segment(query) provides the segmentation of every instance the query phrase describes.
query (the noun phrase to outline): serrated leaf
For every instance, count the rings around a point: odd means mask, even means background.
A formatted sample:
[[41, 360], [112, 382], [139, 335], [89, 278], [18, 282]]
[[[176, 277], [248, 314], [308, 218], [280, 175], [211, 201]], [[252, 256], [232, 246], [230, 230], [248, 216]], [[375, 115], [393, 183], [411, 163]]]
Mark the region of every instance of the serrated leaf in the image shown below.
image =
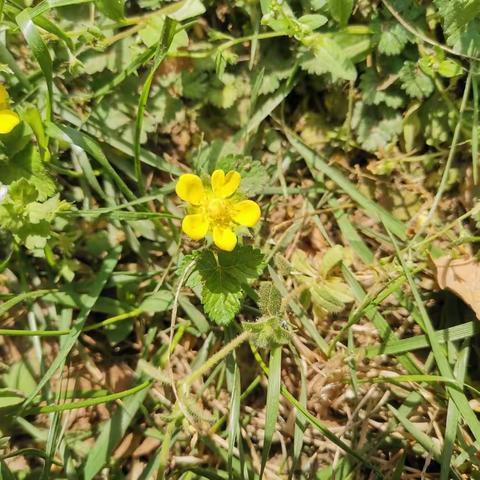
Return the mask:
[[442, 17], [444, 30], [448, 45], [452, 47], [457, 51], [463, 54], [477, 56], [480, 52], [480, 30], [479, 32], [480, 22], [477, 20], [480, 13], [480, 0], [434, 0], [434, 4], [437, 6], [440, 16]]
[[253, 335], [252, 342], [259, 348], [274, 348], [288, 343], [290, 339], [290, 333], [284, 326], [284, 322], [277, 316], [265, 316], [254, 322], [243, 322], [242, 327], [247, 331], [251, 332]]
[[383, 149], [397, 137], [402, 131], [402, 116], [393, 110], [388, 108], [381, 109], [365, 105], [363, 102], [357, 102], [352, 118], [352, 125], [356, 132], [357, 138], [360, 143], [365, 150], [374, 152]]
[[259, 299], [258, 303], [261, 311], [264, 316], [274, 316], [279, 314], [281, 310], [282, 304], [282, 298], [280, 293], [278, 289], [274, 286], [273, 282], [261, 282], [258, 293]]
[[405, 30], [396, 20], [391, 22], [383, 22], [381, 25], [381, 31], [378, 46], [379, 52], [389, 56], [392, 56], [400, 54], [410, 40], [410, 36], [407, 30]]
[[378, 105], [383, 103], [391, 108], [396, 109], [402, 106], [404, 102], [404, 98], [402, 94], [391, 87], [389, 88], [383, 89], [379, 78], [373, 69], [369, 69], [361, 76], [360, 85], [363, 95], [363, 101], [368, 105]]
[[427, 76], [415, 62], [405, 62], [399, 73], [399, 77], [401, 82], [401, 86], [410, 97], [421, 99], [430, 95], [434, 89], [434, 85], [430, 77]]
[[202, 303], [206, 312], [210, 319], [221, 325], [228, 325], [239, 311], [241, 306], [241, 301], [244, 295], [243, 291], [240, 289], [234, 292], [213, 292], [205, 286], [202, 291]]
[[218, 324], [225, 325], [231, 321], [240, 308], [242, 299], [244, 295], [243, 285], [259, 276], [263, 268], [263, 256], [260, 251], [249, 246], [238, 246], [233, 252], [229, 252], [205, 250], [199, 256], [196, 262], [196, 268], [202, 280], [202, 303], [208, 316]]
[[37, 148], [31, 144], [11, 158], [6, 162], [0, 162], [0, 182], [4, 184], [8, 185], [17, 180], [22, 179], [28, 180], [37, 189], [39, 201], [44, 200], [55, 193], [55, 184], [47, 172], [44, 166]]
[[263, 256], [260, 250], [247, 246], [239, 246], [231, 252], [220, 251], [215, 253], [210, 250], [204, 250], [199, 257], [197, 263], [197, 268], [207, 288], [213, 292], [235, 292], [239, 290], [240, 286], [249, 280], [257, 278], [263, 268]]
[[357, 74], [353, 62], [347, 57], [342, 49], [332, 38], [325, 34], [317, 34], [309, 37], [308, 45], [309, 51], [303, 54], [300, 58], [300, 65], [302, 69], [312, 74], [321, 75], [327, 73], [331, 74], [333, 81], [340, 79], [352, 81], [355, 80]]

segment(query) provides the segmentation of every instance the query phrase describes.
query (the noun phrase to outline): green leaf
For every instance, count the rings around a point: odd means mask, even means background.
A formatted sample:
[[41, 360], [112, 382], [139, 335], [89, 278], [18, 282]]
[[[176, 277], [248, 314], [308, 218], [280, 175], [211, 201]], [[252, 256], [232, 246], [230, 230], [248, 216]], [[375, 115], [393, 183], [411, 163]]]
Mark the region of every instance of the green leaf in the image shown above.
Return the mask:
[[216, 252], [209, 250], [203, 251], [197, 262], [197, 268], [203, 280], [206, 287], [213, 292], [235, 292], [239, 290], [241, 284], [245, 284], [249, 280], [257, 278], [263, 269], [263, 255], [259, 250], [249, 246], [239, 246], [231, 252], [220, 251]]
[[124, 9], [125, 0], [95, 0], [95, 4], [100, 11], [113, 20], [119, 20], [123, 19], [125, 14]]
[[440, 15], [443, 20], [444, 31], [448, 44], [461, 54], [468, 55], [478, 56], [480, 53], [480, 22], [478, 19], [480, 12], [480, 0], [434, 0], [434, 3], [437, 7]]
[[367, 69], [362, 75], [360, 81], [360, 86], [363, 95], [362, 97], [365, 104], [370, 105], [379, 105], [383, 103], [387, 106], [394, 109], [400, 108], [404, 102], [404, 95], [398, 90], [393, 87], [385, 88], [382, 87], [382, 80], [379, 78], [374, 69]]
[[308, 15], [304, 15], [298, 19], [301, 23], [307, 26], [312, 31], [317, 29], [324, 25], [328, 22], [328, 20], [325, 16], [318, 14], [306, 14]]
[[354, 64], [346, 55], [342, 48], [337, 44], [333, 38], [326, 34], [317, 34], [309, 36], [307, 45], [310, 51], [304, 53], [300, 58], [300, 64], [301, 68], [309, 73], [319, 75], [327, 73], [331, 74], [333, 81], [340, 79], [352, 81], [355, 80], [357, 73]]
[[35, 187], [38, 193], [38, 200], [42, 201], [55, 193], [56, 188], [54, 182], [46, 170], [41, 159], [38, 149], [32, 143], [15, 155], [6, 161], [0, 161], [0, 182], [7, 185], [23, 178]]
[[322, 277], [326, 278], [332, 269], [341, 264], [345, 257], [344, 247], [340, 245], [336, 245], [333, 247], [328, 249], [324, 255], [321, 261], [319, 272]]
[[135, 174], [139, 187], [140, 192], [144, 191], [143, 181], [141, 167], [141, 137], [145, 111], [154, 77], [157, 70], [165, 58], [170, 48], [172, 42], [175, 35], [177, 22], [167, 17], [162, 25], [160, 42], [159, 40], [154, 58], [154, 62], [150, 69], [146, 79], [143, 85], [138, 104], [137, 114], [135, 124], [134, 147], [134, 156]]
[[421, 69], [415, 62], [405, 62], [399, 73], [399, 77], [402, 84], [402, 87], [410, 97], [421, 99], [430, 96], [434, 90], [434, 86], [432, 81]]
[[381, 31], [379, 39], [378, 48], [379, 52], [389, 56], [399, 55], [410, 40], [410, 36], [407, 30], [405, 30], [396, 20], [391, 22], [382, 22], [381, 27]]
[[253, 335], [252, 342], [259, 348], [273, 349], [279, 346], [287, 344], [290, 340], [291, 334], [286, 323], [278, 316], [265, 316], [253, 322], [243, 322], [242, 327]]
[[171, 291], [167, 290], [160, 290], [144, 299], [139, 308], [144, 312], [153, 313], [163, 312], [169, 310], [173, 303], [174, 297]]
[[180, 7], [172, 13], [168, 14], [169, 17], [179, 22], [201, 15], [206, 11], [205, 7], [200, 0], [187, 0], [180, 3]]
[[218, 324], [225, 325], [229, 323], [240, 309], [244, 291], [243, 286], [260, 275], [264, 265], [263, 256], [260, 251], [249, 246], [238, 246], [235, 250], [231, 252], [205, 250], [198, 257], [196, 263], [196, 270], [199, 274], [202, 282], [202, 303], [208, 316]]
[[328, 7], [331, 14], [334, 19], [342, 26], [346, 25], [351, 14], [352, 13], [354, 1], [352, 0], [328, 0]]
[[241, 289], [235, 292], [213, 292], [207, 288], [205, 286], [202, 291], [202, 301], [205, 311], [211, 320], [215, 322], [219, 325], [228, 325], [234, 318], [236, 314], [240, 311], [241, 305], [241, 301], [245, 295]]
[[9, 413], [14, 410], [21, 405], [25, 401], [25, 397], [22, 393], [17, 390], [6, 388], [0, 388], [0, 411], [2, 415]]
[[367, 105], [362, 102], [357, 102], [354, 108], [352, 119], [352, 125], [355, 130], [359, 142], [365, 150], [374, 152], [386, 148], [389, 144], [393, 142], [402, 131], [402, 115], [393, 110], [388, 108], [375, 108]]
[[[90, 285], [87, 293], [83, 298], [79, 305], [81, 309], [72, 328], [71, 333], [65, 337], [60, 350], [43, 376], [35, 389], [26, 400], [26, 404], [31, 403], [35, 397], [49, 381], [59, 368], [63, 366], [68, 355], [75, 344], [90, 313], [102, 291], [107, 281], [115, 268], [120, 256], [121, 250], [121, 246], [117, 246], [110, 251], [103, 261], [101, 266]], [[79, 301], [76, 295], [76, 300]]]
[[37, 28], [33, 22], [33, 18], [31, 16], [31, 9], [27, 8], [18, 13], [16, 20], [24, 36], [36, 59], [39, 64], [47, 84], [48, 96], [48, 100], [47, 119], [50, 120], [53, 108], [53, 64], [47, 47], [39, 33]]
[[272, 316], [277, 315], [281, 312], [282, 302], [282, 298], [280, 293], [278, 289], [274, 286], [273, 282], [268, 281], [266, 282], [261, 282], [258, 292], [259, 299], [258, 302], [261, 311], [263, 315], [268, 316]]

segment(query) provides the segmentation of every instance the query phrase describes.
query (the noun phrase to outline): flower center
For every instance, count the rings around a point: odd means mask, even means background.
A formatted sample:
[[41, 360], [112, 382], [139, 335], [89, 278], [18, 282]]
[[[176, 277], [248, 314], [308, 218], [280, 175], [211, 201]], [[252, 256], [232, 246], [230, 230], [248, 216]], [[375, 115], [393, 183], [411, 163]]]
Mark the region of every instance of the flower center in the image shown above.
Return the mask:
[[230, 207], [228, 200], [218, 198], [210, 199], [211, 200], [207, 203], [206, 210], [207, 215], [209, 218], [211, 223], [218, 225], [222, 225], [226, 226], [231, 222]]

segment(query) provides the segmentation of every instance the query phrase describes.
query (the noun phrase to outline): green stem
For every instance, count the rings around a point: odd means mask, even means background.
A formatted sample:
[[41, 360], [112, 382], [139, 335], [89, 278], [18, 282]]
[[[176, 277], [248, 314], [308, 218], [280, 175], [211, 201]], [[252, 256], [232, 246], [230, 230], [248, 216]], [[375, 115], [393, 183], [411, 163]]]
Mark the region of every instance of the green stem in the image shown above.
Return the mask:
[[166, 466], [168, 462], [168, 458], [172, 439], [175, 428], [176, 423], [177, 419], [175, 419], [168, 423], [163, 440], [160, 452], [160, 459], [159, 466], [157, 474], [157, 480], [162, 480], [165, 478], [165, 474]]
[[213, 56], [217, 51], [221, 51], [229, 49], [236, 45], [246, 42], [254, 40], [260, 40], [273, 38], [285, 36], [290, 36], [290, 33], [286, 31], [282, 31], [278, 32], [267, 32], [259, 34], [253, 34], [246, 36], [238, 38], [232, 39], [214, 48], [207, 51], [192, 52], [187, 50], [180, 50], [173, 53], [169, 56], [176, 57], [203, 58], [207, 58]]
[[[5, 329], [0, 329], [0, 335], [9, 336], [40, 336], [44, 337], [53, 336], [59, 336], [68, 335], [72, 330], [27, 330]], [[86, 332], [109, 325], [140, 315], [144, 311], [139, 308], [137, 308], [129, 312], [112, 317], [100, 322], [87, 326], [82, 329], [82, 332]]]
[[84, 332], [90, 331], [92, 330], [115, 323], [140, 315], [143, 311], [139, 308], [137, 308], [129, 312], [112, 317], [105, 320], [86, 327], [81, 330]]
[[73, 402], [56, 405], [49, 405], [32, 408], [28, 414], [50, 413], [89, 407], [121, 399], [134, 394], [150, 386], [153, 382], [149, 380], [130, 389], [104, 396]]
[[188, 387], [190, 385], [196, 380], [213, 367], [241, 344], [249, 339], [251, 335], [251, 332], [245, 331], [236, 337], [206, 361], [201, 367], [194, 371], [184, 379], [181, 383], [184, 387]]
[[68, 335], [70, 332], [70, 330], [34, 330], [36, 331], [28, 330], [6, 329], [0, 329], [0, 335], [5, 336], [39, 336], [43, 337], [56, 336]]
[[432, 205], [425, 221], [415, 236], [414, 241], [420, 237], [432, 219], [437, 209], [447, 184], [449, 174], [456, 152], [458, 140], [462, 126], [463, 114], [465, 110], [469, 94], [472, 78], [472, 73], [473, 67], [471, 67], [467, 78], [457, 122], [452, 141], [452, 143], [444, 170], [439, 187], [433, 201]]

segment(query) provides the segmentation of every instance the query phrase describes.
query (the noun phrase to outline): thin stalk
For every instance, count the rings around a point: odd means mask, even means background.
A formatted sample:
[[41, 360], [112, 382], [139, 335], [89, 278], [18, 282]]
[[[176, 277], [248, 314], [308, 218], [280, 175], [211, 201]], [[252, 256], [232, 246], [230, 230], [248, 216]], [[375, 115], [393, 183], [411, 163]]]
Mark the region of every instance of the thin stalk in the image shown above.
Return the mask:
[[96, 405], [102, 404], [127, 397], [132, 395], [150, 386], [153, 382], [148, 380], [139, 385], [127, 390], [104, 396], [57, 405], [49, 405], [32, 408], [29, 412], [29, 414], [49, 413], [66, 411], [69, 410], [73, 410], [81, 408], [87, 408]]
[[[68, 335], [72, 330], [28, 330], [6, 329], [0, 329], [0, 335], [7, 336], [23, 336], [44, 337]], [[144, 311], [139, 308], [133, 310], [107, 319], [85, 327], [81, 331], [86, 332], [93, 330], [138, 316]]]
[[432, 219], [438, 207], [447, 184], [449, 174], [456, 152], [458, 140], [462, 126], [463, 114], [465, 110], [469, 94], [472, 78], [472, 73], [473, 67], [471, 67], [467, 78], [457, 122], [454, 133], [451, 146], [439, 187], [433, 201], [432, 205], [425, 221], [415, 236], [413, 240], [417, 240], [422, 234]]
[[472, 158], [473, 180], [475, 185], [479, 184], [478, 183], [478, 122], [479, 118], [478, 103], [479, 99], [478, 88], [478, 83], [477, 76], [473, 75], [472, 79], [473, 101], [473, 108], [472, 131], [472, 145], [471, 143]]
[[252, 336], [251, 332], [245, 331], [236, 337], [211, 357], [199, 368], [183, 379], [181, 383], [184, 387], [187, 387], [216, 365], [220, 361], [244, 342], [248, 340]]

